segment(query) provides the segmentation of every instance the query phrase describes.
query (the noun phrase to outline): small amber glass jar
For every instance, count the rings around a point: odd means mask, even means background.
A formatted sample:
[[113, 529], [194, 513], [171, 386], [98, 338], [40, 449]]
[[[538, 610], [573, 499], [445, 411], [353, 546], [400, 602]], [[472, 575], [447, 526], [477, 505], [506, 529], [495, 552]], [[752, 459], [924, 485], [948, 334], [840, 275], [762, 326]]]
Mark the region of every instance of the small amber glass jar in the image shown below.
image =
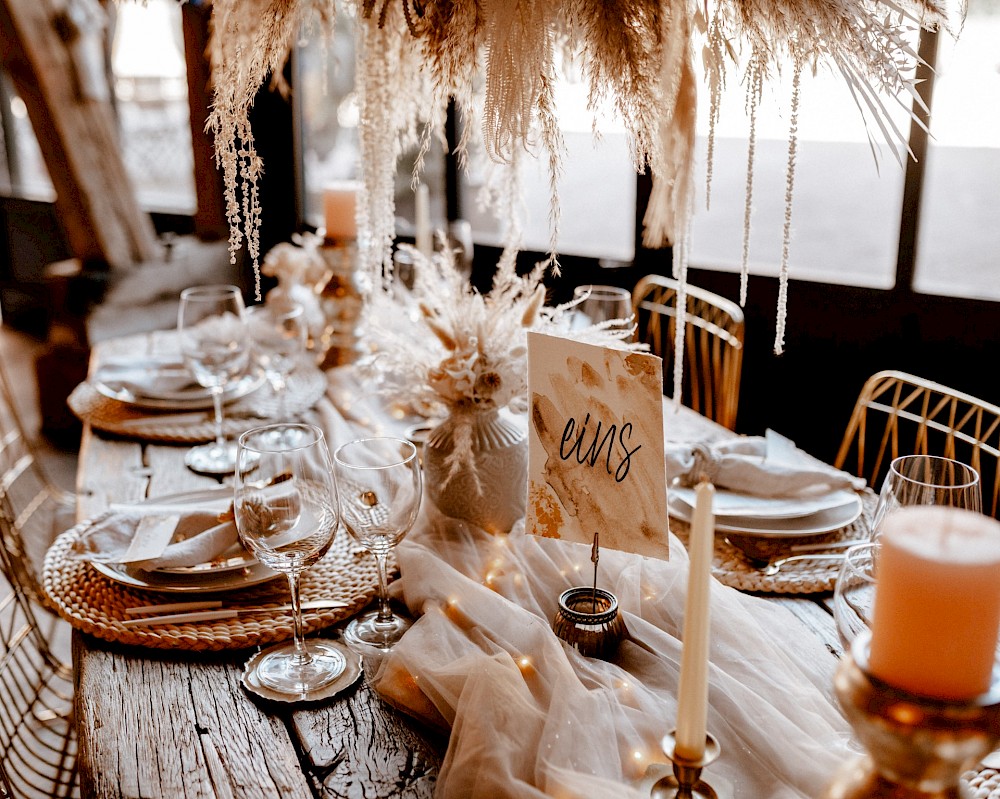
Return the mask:
[[585, 656], [606, 659], [614, 655], [625, 633], [625, 626], [619, 611], [617, 599], [610, 591], [589, 587], [573, 587], [560, 594], [559, 606], [552, 624], [555, 633]]

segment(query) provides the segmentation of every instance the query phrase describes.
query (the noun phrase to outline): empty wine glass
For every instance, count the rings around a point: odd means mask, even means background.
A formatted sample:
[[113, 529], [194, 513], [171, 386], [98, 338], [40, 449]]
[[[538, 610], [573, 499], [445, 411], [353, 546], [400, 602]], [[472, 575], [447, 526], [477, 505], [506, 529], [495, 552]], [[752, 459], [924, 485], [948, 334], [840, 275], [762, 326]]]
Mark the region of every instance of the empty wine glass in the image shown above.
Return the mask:
[[938, 505], [962, 508], [978, 512], [982, 510], [980, 477], [977, 471], [968, 465], [949, 458], [929, 455], [904, 455], [893, 460], [881, 488], [872, 523], [872, 539], [878, 539], [886, 517], [898, 508], [917, 505]]
[[227, 385], [244, 374], [249, 362], [249, 349], [242, 296], [239, 287], [228, 285], [212, 285], [188, 288], [181, 292], [177, 324], [182, 354], [186, 364], [199, 384], [210, 390], [214, 409], [215, 438], [213, 442], [193, 448], [186, 455], [185, 462], [193, 471], [218, 475], [234, 473], [236, 457], [236, 444], [226, 439], [223, 426], [223, 395]]
[[574, 300], [577, 304], [573, 327], [578, 329], [592, 325], [614, 322], [609, 329], [618, 330], [631, 330], [634, 319], [631, 294], [628, 290], [620, 287], [605, 285], [584, 284], [574, 288]]
[[306, 346], [307, 331], [303, 305], [296, 303], [288, 306], [258, 305], [247, 307], [247, 323], [257, 362], [264, 371], [278, 401], [277, 419], [284, 420], [286, 415], [287, 378], [298, 364]]
[[878, 543], [867, 542], [850, 547], [845, 553], [835, 585], [833, 601], [833, 612], [839, 637], [845, 652], [849, 651], [854, 638], [861, 632], [870, 628], [876, 586]]
[[341, 520], [351, 535], [377, 558], [379, 586], [378, 609], [352, 621], [345, 630], [345, 639], [357, 648], [373, 647], [382, 650], [390, 650], [411, 625], [411, 620], [393, 613], [388, 600], [387, 559], [390, 552], [409, 530], [415, 521], [421, 503], [422, 481], [416, 447], [407, 440], [390, 437], [374, 437], [348, 442], [336, 450], [334, 459], [340, 494]]
[[339, 646], [331, 641], [304, 638], [299, 586], [301, 574], [317, 561], [329, 550], [338, 526], [338, 496], [328, 447], [321, 429], [312, 425], [280, 423], [248, 430], [240, 438], [238, 444], [238, 466], [235, 477], [234, 515], [240, 539], [246, 548], [262, 563], [287, 577], [293, 606], [294, 640], [270, 648], [255, 660], [254, 675], [261, 685], [279, 693], [304, 699], [334, 682], [345, 670], [346, 660]]

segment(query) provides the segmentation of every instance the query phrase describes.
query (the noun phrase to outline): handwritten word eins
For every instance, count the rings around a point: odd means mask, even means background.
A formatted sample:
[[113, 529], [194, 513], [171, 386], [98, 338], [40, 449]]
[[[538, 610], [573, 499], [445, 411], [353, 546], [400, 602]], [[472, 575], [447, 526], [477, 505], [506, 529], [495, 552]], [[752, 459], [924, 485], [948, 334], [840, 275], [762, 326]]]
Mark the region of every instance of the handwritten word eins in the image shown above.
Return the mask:
[[[584, 452], [583, 447], [584, 439], [587, 434], [587, 426], [591, 419], [588, 412], [574, 439], [576, 421], [574, 417], [569, 418], [564, 429], [560, 446], [560, 457], [564, 460], [568, 460], [575, 455], [577, 462], [594, 467], [606, 446], [605, 465], [608, 474], [614, 474], [615, 482], [622, 482], [627, 475], [630, 467], [630, 458], [641, 448], [641, 444], [629, 449], [626, 443], [631, 437], [633, 427], [630, 422], [626, 422], [619, 428], [612, 423], [602, 437], [602, 423], [599, 419], [591, 442]], [[614, 471], [612, 469], [612, 459], [616, 440], [624, 454]]]

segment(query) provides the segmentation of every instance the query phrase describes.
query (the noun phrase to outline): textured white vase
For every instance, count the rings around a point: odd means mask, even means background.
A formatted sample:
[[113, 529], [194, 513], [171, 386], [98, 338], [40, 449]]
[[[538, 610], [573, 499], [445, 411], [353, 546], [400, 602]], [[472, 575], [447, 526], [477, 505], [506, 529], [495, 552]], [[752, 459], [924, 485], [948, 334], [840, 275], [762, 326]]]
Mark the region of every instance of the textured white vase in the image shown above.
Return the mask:
[[[449, 517], [466, 520], [492, 533], [507, 533], [516, 521], [524, 515], [526, 505], [528, 448], [526, 430], [507, 414], [494, 409], [471, 413], [474, 474], [467, 467], [448, 479], [447, 457], [453, 450], [458, 414], [448, 417], [428, 434], [423, 453], [423, 467], [427, 494], [441, 512]], [[476, 477], [480, 479], [478, 491]]]

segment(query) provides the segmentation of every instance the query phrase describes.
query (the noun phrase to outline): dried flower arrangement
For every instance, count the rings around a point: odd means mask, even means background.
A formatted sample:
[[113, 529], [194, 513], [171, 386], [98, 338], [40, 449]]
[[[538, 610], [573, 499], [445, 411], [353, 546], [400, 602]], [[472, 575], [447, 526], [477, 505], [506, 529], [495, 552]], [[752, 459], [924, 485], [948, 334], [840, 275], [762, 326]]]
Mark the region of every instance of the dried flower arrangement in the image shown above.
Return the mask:
[[[366, 308], [366, 342], [372, 352], [361, 364], [378, 379], [381, 393], [428, 418], [456, 417], [456, 443], [450, 467], [453, 471], [465, 466], [471, 457], [472, 412], [508, 407], [517, 412], [527, 409], [527, 332], [534, 331], [565, 335], [570, 331], [576, 301], [554, 306], [545, 305], [544, 261], [525, 275], [516, 274], [514, 253], [510, 250], [501, 257], [489, 294], [476, 291], [456, 263], [455, 252], [446, 248], [428, 259], [410, 245], [402, 245], [414, 259], [414, 278], [412, 289], [400, 284], [370, 295]], [[632, 330], [610, 321], [571, 330], [574, 340], [634, 350], [646, 348], [631, 341]]]
[[[404, 145], [418, 143], [422, 154], [443, 134], [446, 104], [452, 99], [467, 122], [458, 154], [467, 155], [470, 135], [480, 129], [486, 154], [511, 168], [510, 193], [516, 191], [516, 166], [523, 152], [545, 151], [552, 184], [553, 242], [559, 218], [555, 187], [563, 147], [554, 96], [558, 55], [567, 54], [582, 63], [593, 107], [609, 98], [626, 126], [637, 171], [651, 170], [655, 182], [643, 226], [646, 246], [673, 245], [675, 276], [684, 279], [689, 221], [692, 210], [697, 75], [695, 60], [700, 53], [711, 101], [707, 193], [710, 198], [714, 134], [721, 92], [730, 73], [738, 70], [747, 92], [747, 110], [751, 120], [741, 301], [745, 301], [756, 116], [764, 84], [789, 63], [793, 71], [780, 288], [775, 350], [782, 351], [801, 73], [825, 67], [844, 77], [862, 114], [892, 146], [906, 140], [887, 114], [887, 104], [917, 96], [911, 71], [918, 59], [909, 39], [916, 29], [946, 26], [951, 15], [940, 0], [625, 0], [614, 4], [566, 0], [344, 0], [338, 13], [333, 0], [215, 0], [213, 4], [213, 53], [215, 102], [210, 121], [225, 182], [233, 252], [247, 235], [249, 252], [256, 265], [259, 209], [255, 186], [262, 167], [247, 119], [253, 95], [268, 74], [277, 75], [291, 45], [310, 22], [330, 33], [339, 12], [357, 16], [357, 90], [360, 106], [361, 175], [365, 189], [358, 211], [358, 227], [368, 236], [367, 262], [374, 275], [390, 269], [395, 215], [393, 191], [397, 157]], [[517, 247], [515, 224], [508, 246]]]

